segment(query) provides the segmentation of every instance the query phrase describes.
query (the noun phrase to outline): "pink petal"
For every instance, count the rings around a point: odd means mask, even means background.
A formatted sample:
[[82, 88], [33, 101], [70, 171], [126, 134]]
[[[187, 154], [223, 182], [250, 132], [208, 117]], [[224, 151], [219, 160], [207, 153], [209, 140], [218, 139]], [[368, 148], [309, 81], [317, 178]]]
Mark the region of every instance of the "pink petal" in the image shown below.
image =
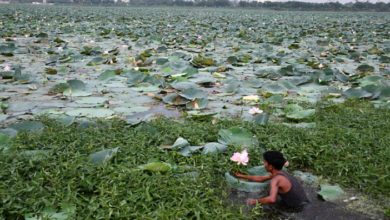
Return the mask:
[[241, 154], [239, 153], [234, 153], [234, 155], [229, 159], [236, 162], [240, 161], [240, 158]]

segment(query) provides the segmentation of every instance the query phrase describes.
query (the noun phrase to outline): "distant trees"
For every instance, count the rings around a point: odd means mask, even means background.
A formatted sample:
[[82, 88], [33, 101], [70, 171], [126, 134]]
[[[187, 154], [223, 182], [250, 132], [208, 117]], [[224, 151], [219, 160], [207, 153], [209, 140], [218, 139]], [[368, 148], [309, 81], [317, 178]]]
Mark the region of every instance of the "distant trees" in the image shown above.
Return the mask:
[[[383, 12], [390, 12], [390, 3], [380, 2], [372, 3], [368, 0], [364, 1], [355, 0], [355, 2], [351, 2], [346, 4], [342, 4], [337, 1], [333, 1], [325, 3], [313, 3], [297, 1], [279, 2], [272, 2], [268, 1], [264, 2], [241, 0], [192, 0], [129, 0], [129, 2], [125, 2], [125, 0], [117, 0], [116, 2], [113, 0], [79, 0], [85, 5], [113, 6], [150, 7], [160, 6], [171, 7], [233, 7], [254, 8], [276, 10], [301, 11], [360, 11]], [[69, 0], [47, 0], [48, 3], [65, 4], [78, 4], [78, 0], [71, 1]], [[12, 0], [22, 3], [30, 3], [33, 1], [43, 1], [41, 0]]]
[[276, 10], [312, 11], [365, 11], [382, 12], [386, 12], [390, 11], [390, 3], [378, 2], [374, 4], [368, 1], [363, 2], [357, 1], [353, 3], [343, 4], [339, 2], [316, 3], [302, 2], [295, 1], [281, 2], [257, 2], [251, 1], [253, 2], [240, 1], [237, 6], [239, 7], [262, 8]]

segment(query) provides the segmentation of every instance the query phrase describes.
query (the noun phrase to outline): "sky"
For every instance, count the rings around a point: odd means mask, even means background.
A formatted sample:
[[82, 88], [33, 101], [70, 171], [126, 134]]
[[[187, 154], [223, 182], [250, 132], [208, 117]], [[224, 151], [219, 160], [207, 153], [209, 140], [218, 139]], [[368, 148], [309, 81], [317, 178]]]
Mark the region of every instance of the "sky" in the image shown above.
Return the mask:
[[[309, 2], [322, 3], [332, 1], [336, 2], [336, 0], [297, 0], [295, 1]], [[387, 3], [390, 2], [390, 0], [368, 0], [372, 3], [374, 3], [378, 2], [378, 1]], [[342, 3], [355, 2], [355, 0], [339, 0], [340, 3]], [[277, 0], [281, 2], [286, 1], [290, 1], [288, 0]], [[367, 0], [359, 0], [363, 2]]]

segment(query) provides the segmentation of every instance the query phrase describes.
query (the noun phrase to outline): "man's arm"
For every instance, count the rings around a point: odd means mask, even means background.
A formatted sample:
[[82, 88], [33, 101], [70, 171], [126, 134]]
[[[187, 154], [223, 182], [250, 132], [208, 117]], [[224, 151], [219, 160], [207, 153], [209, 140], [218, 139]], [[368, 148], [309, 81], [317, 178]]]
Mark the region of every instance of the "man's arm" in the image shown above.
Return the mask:
[[252, 181], [259, 182], [264, 182], [273, 178], [273, 175], [271, 174], [264, 176], [253, 176], [245, 175], [238, 173], [234, 173], [233, 171], [233, 174], [239, 178], [247, 179]]
[[274, 179], [272, 180], [271, 181], [271, 187], [270, 194], [269, 196], [262, 199], [257, 200], [255, 199], [248, 199], [246, 202], [251, 205], [257, 204], [255, 203], [257, 202], [263, 204], [268, 204], [276, 202], [277, 195], [279, 186], [279, 181], [278, 179]]

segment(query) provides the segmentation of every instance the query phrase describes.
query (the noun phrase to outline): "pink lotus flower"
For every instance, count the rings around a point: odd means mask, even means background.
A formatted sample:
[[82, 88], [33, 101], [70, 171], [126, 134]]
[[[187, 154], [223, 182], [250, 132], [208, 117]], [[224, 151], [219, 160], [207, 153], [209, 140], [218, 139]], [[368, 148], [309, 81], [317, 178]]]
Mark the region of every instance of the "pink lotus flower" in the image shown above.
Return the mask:
[[254, 107], [247, 112], [250, 114], [257, 114], [255, 113], [259, 114], [263, 113], [263, 110], [259, 110], [261, 109]]
[[7, 65], [2, 69], [5, 71], [9, 71], [11, 68]]
[[323, 68], [324, 67], [322, 63], [320, 63], [318, 67], [321, 68]]
[[108, 54], [109, 53], [106, 49], [106, 51], [104, 51], [104, 54]]
[[90, 43], [94, 43], [93, 39], [92, 41], [91, 39]]
[[128, 45], [122, 45], [123, 49], [124, 48], [128, 47]]
[[37, 31], [38, 30], [41, 28], [37, 27]]
[[289, 165], [289, 161], [285, 161], [287, 162], [283, 165], [286, 167], [290, 166]]
[[63, 48], [62, 47], [58, 47], [57, 51], [60, 51], [58, 52], [63, 51]]
[[237, 152], [229, 159], [235, 162], [238, 162], [238, 165], [242, 164], [241, 163], [246, 166], [249, 160], [248, 154], [246, 149], [244, 150], [240, 153]]
[[354, 39], [351, 41], [355, 42], [357, 40]]
[[202, 37], [203, 36], [198, 36], [198, 39], [201, 39]]
[[13, 38], [14, 41], [17, 41], [17, 38]]

